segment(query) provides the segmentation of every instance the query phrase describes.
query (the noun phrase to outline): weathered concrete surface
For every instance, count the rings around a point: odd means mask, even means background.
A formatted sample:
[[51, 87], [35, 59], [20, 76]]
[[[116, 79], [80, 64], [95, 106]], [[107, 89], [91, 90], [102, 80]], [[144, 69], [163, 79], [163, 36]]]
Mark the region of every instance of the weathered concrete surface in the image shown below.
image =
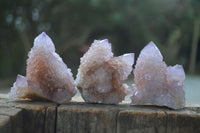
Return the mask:
[[6, 95], [0, 96], [0, 133], [67, 133], [133, 133], [152, 133], [156, 132], [163, 133], [189, 133], [200, 133], [200, 104], [196, 102], [187, 103], [187, 107], [181, 110], [172, 110], [164, 107], [148, 106], [131, 106], [127, 103], [130, 101], [126, 101], [122, 104], [118, 105], [89, 104], [83, 102], [82, 98], [78, 97], [74, 97], [72, 102], [67, 104], [59, 105], [49, 102], [35, 102], [27, 100], [19, 99], [9, 99]]

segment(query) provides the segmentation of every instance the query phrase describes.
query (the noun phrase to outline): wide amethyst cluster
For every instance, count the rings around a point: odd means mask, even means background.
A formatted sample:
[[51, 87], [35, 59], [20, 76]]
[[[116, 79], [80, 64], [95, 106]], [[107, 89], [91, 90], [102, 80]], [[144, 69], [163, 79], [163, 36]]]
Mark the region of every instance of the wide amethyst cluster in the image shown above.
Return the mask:
[[180, 65], [171, 66], [167, 67], [159, 50], [153, 42], [150, 42], [141, 52], [138, 59], [137, 60], [134, 71], [134, 90], [132, 98], [131, 96], [133, 106], [134, 105], [138, 105], [151, 104], [161, 106], [166, 106], [175, 109], [183, 108], [185, 105], [185, 100], [184, 83], [185, 75], [183, 67]]
[[129, 87], [125, 84], [123, 83], [131, 72], [132, 70], [132, 66], [134, 62], [134, 55], [133, 53], [127, 54], [121, 55], [123, 56], [114, 57], [112, 52], [111, 49], [111, 45], [108, 41], [107, 39], [103, 40], [95, 40], [94, 42], [89, 49], [84, 55], [81, 59], [81, 63], [79, 67], [77, 76], [76, 81], [77, 88], [78, 88], [83, 98], [86, 102], [99, 103], [113, 104], [117, 104], [122, 101], [127, 94], [131, 91]]

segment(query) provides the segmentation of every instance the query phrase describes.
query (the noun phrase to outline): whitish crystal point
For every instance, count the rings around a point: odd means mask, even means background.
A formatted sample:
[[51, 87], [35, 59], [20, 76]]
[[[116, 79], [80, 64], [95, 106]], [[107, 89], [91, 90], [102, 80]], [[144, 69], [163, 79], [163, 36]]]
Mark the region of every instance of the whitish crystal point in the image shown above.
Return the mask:
[[108, 39], [105, 39], [101, 40], [94, 40], [95, 43], [100, 43], [98, 44], [104, 43], [108, 43]]
[[48, 50], [55, 51], [55, 47], [52, 40], [51, 39], [45, 32], [42, 32], [41, 34], [37, 36], [34, 40], [34, 47], [46, 48], [44, 49]]
[[125, 62], [126, 62], [132, 66], [134, 63], [135, 54], [133, 53], [129, 53], [125, 54], [121, 56], [118, 56]]
[[113, 54], [111, 48], [111, 44], [107, 41], [109, 40], [106, 39], [102, 40], [94, 40], [94, 41], [91, 45], [87, 52], [85, 53], [83, 57], [81, 57], [81, 61], [82, 67], [85, 67], [86, 70], [89, 68], [84, 66], [88, 64], [93, 64], [93, 66], [98, 65], [106, 61], [110, 60], [113, 56]]
[[25, 80], [27, 79], [23, 76], [18, 74], [17, 77], [16, 82], [18, 82], [18, 83], [22, 81], [22, 83], [24, 79]]
[[108, 39], [105, 39], [101, 40], [94, 40], [94, 43], [93, 41], [92, 46], [95, 45], [102, 45], [100, 46], [106, 49], [111, 50], [111, 43], [109, 43]]
[[89, 50], [85, 53], [81, 59], [81, 63], [79, 67], [77, 76], [76, 80], [76, 84], [81, 93], [81, 94], [83, 98], [86, 102], [97, 103], [113, 104], [117, 104], [122, 101], [127, 94], [129, 91], [130, 93], [130, 88], [123, 84], [124, 80], [126, 80], [128, 76], [131, 72], [132, 70], [132, 66], [134, 62], [134, 55], [133, 53], [127, 54], [117, 57], [113, 57], [113, 54], [111, 48], [111, 44], [107, 42], [109, 41], [106, 39], [104, 40], [95, 40], [92, 44]]
[[132, 101], [132, 104], [137, 105], [143, 105], [148, 104], [162, 106], [166, 106], [170, 108], [177, 109], [183, 108], [185, 105], [185, 98], [184, 85], [185, 73], [183, 67], [180, 65], [171, 66], [167, 67], [167, 66], [163, 60], [163, 58], [159, 50], [153, 42], [151, 42], [146, 46], [144, 48], [140, 54], [134, 69], [134, 83], [133, 96], [131, 97]]

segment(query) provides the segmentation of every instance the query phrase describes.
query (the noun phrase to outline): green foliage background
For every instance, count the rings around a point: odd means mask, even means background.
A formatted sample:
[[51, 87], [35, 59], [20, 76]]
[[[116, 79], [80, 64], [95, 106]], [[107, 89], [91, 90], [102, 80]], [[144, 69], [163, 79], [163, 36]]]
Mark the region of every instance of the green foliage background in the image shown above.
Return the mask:
[[[78, 67], [80, 58], [85, 51], [83, 49], [88, 47], [92, 43], [94, 39], [101, 39], [108, 38], [112, 44], [114, 53], [118, 55], [125, 53], [134, 52], [138, 56], [140, 51], [148, 42], [153, 41], [156, 43], [168, 65], [182, 64], [187, 72], [190, 64], [191, 47], [194, 27], [194, 21], [199, 19], [200, 8], [200, 4], [199, 0], [117, 0], [42, 0], [1, 0], [0, 3], [0, 78], [17, 76], [15, 75], [20, 73], [25, 75], [26, 61], [28, 52], [32, 46], [34, 38], [44, 30], [52, 39], [55, 44], [57, 51], [61, 56], [66, 64], [75, 71]], [[197, 58], [195, 63], [196, 67], [195, 72], [200, 73], [200, 53], [197, 51]]]

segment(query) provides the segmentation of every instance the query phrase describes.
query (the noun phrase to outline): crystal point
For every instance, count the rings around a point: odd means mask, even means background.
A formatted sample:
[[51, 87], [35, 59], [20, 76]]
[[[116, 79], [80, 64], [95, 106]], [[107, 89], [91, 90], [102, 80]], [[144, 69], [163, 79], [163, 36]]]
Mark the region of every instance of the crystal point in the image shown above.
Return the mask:
[[125, 84], [123, 83], [131, 72], [132, 70], [132, 66], [134, 62], [134, 55], [133, 53], [127, 54], [117, 57], [113, 57], [113, 54], [111, 50], [111, 45], [108, 41], [107, 39], [103, 40], [95, 40], [94, 42], [89, 49], [84, 55], [81, 59], [81, 63], [79, 67], [77, 76], [76, 80], [76, 84], [81, 93], [81, 94], [83, 98], [86, 102], [97, 103], [113, 104], [117, 104], [122, 101], [127, 94], [131, 91], [129, 87]]
[[55, 47], [52, 40], [51, 39], [45, 32], [42, 32], [41, 34], [37, 36], [34, 40], [34, 48], [43, 48], [47, 50], [54, 51], [55, 51]]
[[34, 45], [30, 52], [29, 51], [27, 62], [26, 77], [21, 76], [17, 76], [17, 79], [10, 91], [9, 95], [12, 97], [18, 97], [23, 98], [36, 99], [40, 98], [50, 100], [55, 102], [60, 103], [68, 102], [71, 98], [71, 97], [75, 95], [76, 91], [74, 80], [72, 76], [71, 70], [67, 68], [66, 64], [62, 61], [62, 59], [55, 51], [55, 47], [50, 37], [44, 32], [37, 36], [34, 41]]
[[182, 66], [180, 65], [171, 66], [167, 67], [159, 50], [153, 42], [150, 42], [141, 52], [137, 60], [134, 71], [134, 83], [133, 96], [131, 97], [133, 106], [134, 105], [140, 105], [149, 104], [161, 106], [166, 106], [175, 109], [183, 108], [185, 105], [185, 99], [184, 84], [185, 74]]
[[154, 60], [161, 61], [163, 60], [163, 57], [160, 52], [156, 45], [151, 41], [151, 42], [146, 45], [142, 50], [140, 54], [141, 59], [144, 55], [146, 59], [147, 58], [151, 58], [149, 59], [154, 58], [156, 59]]
[[22, 96], [24, 96], [22, 95], [26, 93], [28, 89], [28, 85], [27, 78], [21, 75], [17, 75], [17, 77], [16, 81], [13, 85], [13, 87], [12, 87], [10, 92], [9, 93], [9, 97], [15, 97]]
[[130, 54], [125, 54], [121, 56], [117, 57], [120, 58], [125, 62], [128, 64], [133, 65], [134, 63], [134, 53], [128, 53]]

